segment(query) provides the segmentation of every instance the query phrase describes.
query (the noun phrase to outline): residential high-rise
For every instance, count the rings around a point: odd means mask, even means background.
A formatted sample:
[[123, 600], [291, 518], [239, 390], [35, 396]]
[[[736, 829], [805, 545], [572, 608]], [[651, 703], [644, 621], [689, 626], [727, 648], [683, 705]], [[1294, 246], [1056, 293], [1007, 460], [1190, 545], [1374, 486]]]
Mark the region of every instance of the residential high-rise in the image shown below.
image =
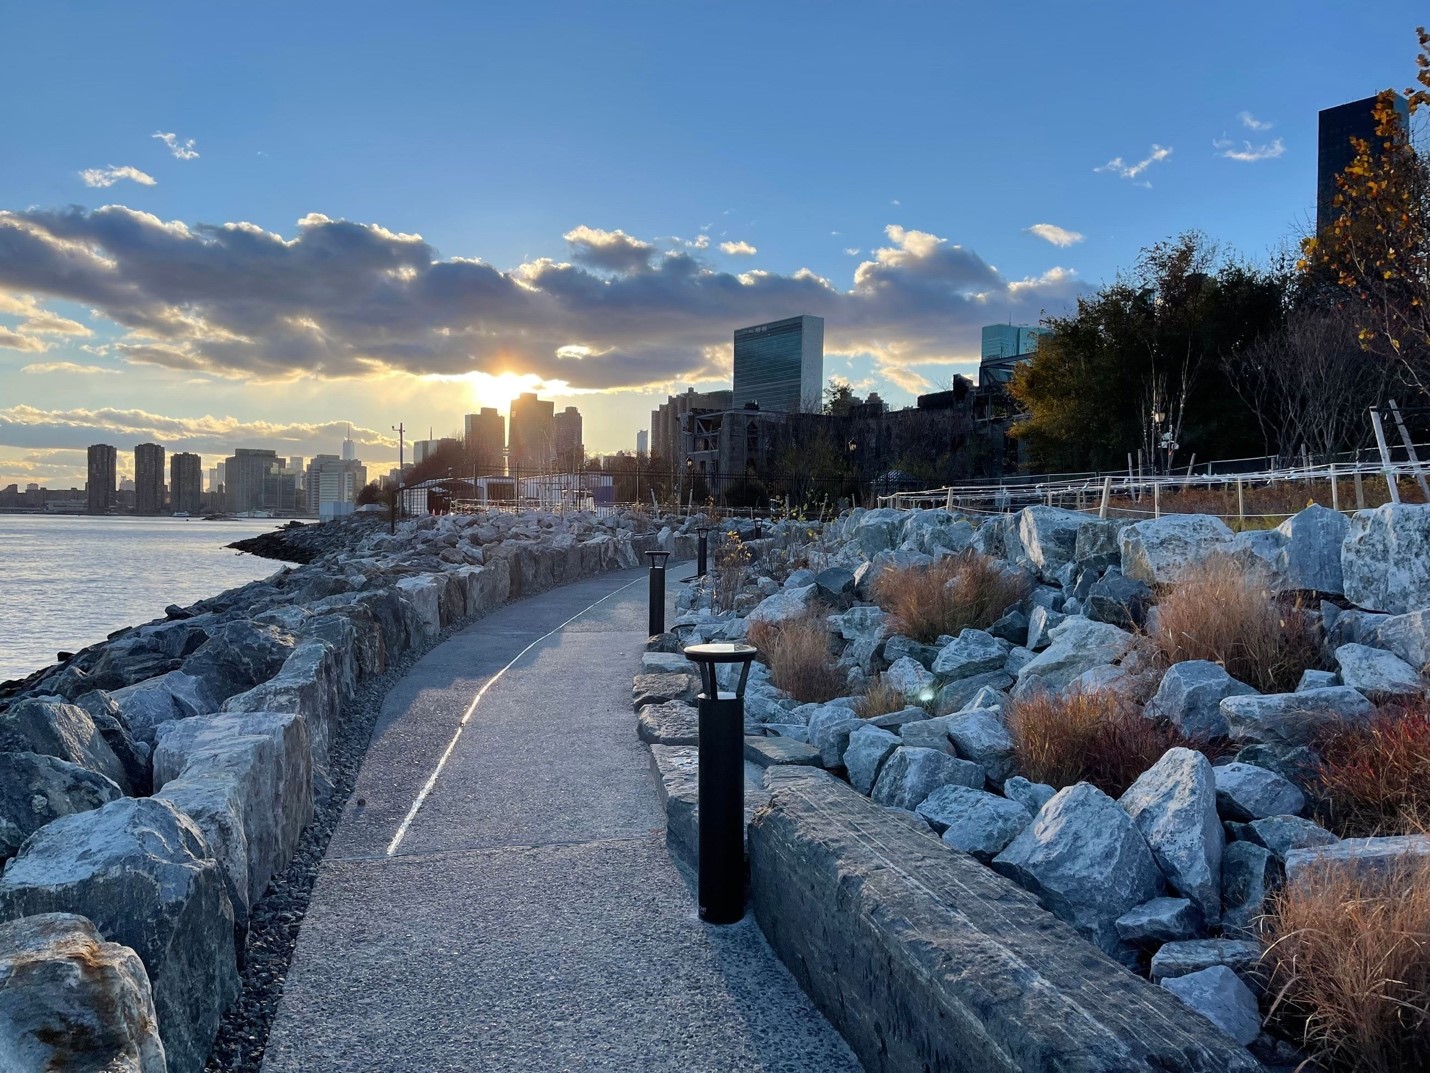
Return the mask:
[[199, 455], [187, 452], [178, 452], [170, 455], [170, 506], [173, 513], [184, 513], [195, 515], [202, 513], [202, 460]]
[[1038, 339], [1045, 329], [1035, 326], [1007, 324], [983, 326], [982, 330], [979, 387], [1008, 383], [1016, 366], [1029, 360], [1036, 349]]
[[273, 471], [282, 468], [283, 463], [273, 450], [239, 448], [225, 462], [225, 508], [232, 513], [245, 513], [262, 509], [264, 504], [264, 481]]
[[[1374, 112], [1379, 97], [1373, 96], [1319, 111], [1317, 182], [1317, 232], [1330, 224], [1336, 215], [1333, 201], [1338, 191], [1336, 179], [1354, 159], [1356, 152], [1351, 139], [1364, 139], [1376, 152], [1382, 140], [1377, 136]], [[1409, 112], [1406, 98], [1393, 93], [1395, 109], [1400, 116], [1403, 129], [1409, 133]]]
[[508, 465], [513, 474], [537, 473], [550, 469], [554, 455], [554, 402], [539, 399], [535, 393], [524, 393], [511, 402], [509, 418]]
[[142, 515], [157, 515], [163, 511], [165, 502], [164, 467], [165, 450], [160, 444], [146, 443], [135, 446], [135, 512]]
[[803, 315], [738, 329], [734, 332], [733, 405], [736, 410], [756, 402], [761, 410], [781, 412], [819, 412], [822, 403], [824, 319], [816, 316]]
[[649, 447], [649, 434], [648, 430], [638, 430], [636, 436], [636, 451], [637, 455], [647, 455]]
[[116, 450], [112, 445], [98, 444], [89, 446], [87, 454], [87, 512], [93, 514], [103, 514], [114, 508], [117, 501], [116, 478]]
[[667, 397], [667, 401], [651, 413], [651, 429], [650, 446], [651, 452], [670, 464], [678, 463], [683, 449], [683, 435], [690, 431], [693, 415], [731, 410], [733, 394], [729, 389], [698, 393], [691, 387], [684, 393]]
[[324, 519], [351, 513], [359, 490], [367, 483], [367, 470], [357, 459], [341, 459], [334, 455], [317, 454], [308, 465], [306, 481], [309, 511]]
[[503, 456], [506, 439], [505, 432], [505, 420], [497, 408], [483, 407], [478, 414], [467, 414], [465, 420], [465, 447], [478, 473], [482, 475], [500, 475], [504, 473]]
[[583, 444], [583, 429], [582, 417], [578, 408], [574, 406], [568, 406], [560, 413], [555, 413], [553, 417], [553, 441], [556, 461], [563, 471], [578, 467], [582, 464]]

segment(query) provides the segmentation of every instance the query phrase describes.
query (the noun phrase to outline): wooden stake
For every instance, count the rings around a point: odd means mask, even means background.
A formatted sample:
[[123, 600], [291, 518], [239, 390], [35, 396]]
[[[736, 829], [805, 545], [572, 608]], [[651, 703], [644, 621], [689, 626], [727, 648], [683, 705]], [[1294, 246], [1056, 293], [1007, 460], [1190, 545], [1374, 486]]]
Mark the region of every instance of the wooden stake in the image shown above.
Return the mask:
[[1389, 399], [1388, 403], [1399, 430], [1413, 474], [1421, 490], [1425, 502], [1430, 503], [1430, 489], [1427, 485], [1426, 477], [1422, 471], [1413, 443], [1395, 400]]
[[1357, 468], [1354, 472], [1354, 483], [1356, 503], [1356, 509], [1360, 511], [1365, 509], [1365, 502], [1363, 482], [1361, 471]]
[[1332, 510], [1340, 511], [1339, 502], [1338, 483], [1335, 465], [1332, 463], [1329, 467], [1329, 474]]
[[1104, 519], [1108, 517], [1109, 502], [1112, 479], [1110, 475], [1104, 478], [1100, 505], [1099, 510], [1099, 518]]
[[1160, 518], [1160, 482], [1154, 481], [1152, 487], [1153, 491], [1154, 511], [1154, 518]]
[[1391, 502], [1397, 504], [1401, 502], [1398, 488], [1384, 434], [1381, 417], [1377, 409], [1372, 408], [1370, 412], [1374, 431], [1379, 451], [1381, 455], [1388, 492]]
[[1244, 498], [1244, 491], [1242, 479], [1238, 477], [1235, 482], [1238, 508], [1238, 516], [1240, 520], [1244, 522], [1245, 517]]

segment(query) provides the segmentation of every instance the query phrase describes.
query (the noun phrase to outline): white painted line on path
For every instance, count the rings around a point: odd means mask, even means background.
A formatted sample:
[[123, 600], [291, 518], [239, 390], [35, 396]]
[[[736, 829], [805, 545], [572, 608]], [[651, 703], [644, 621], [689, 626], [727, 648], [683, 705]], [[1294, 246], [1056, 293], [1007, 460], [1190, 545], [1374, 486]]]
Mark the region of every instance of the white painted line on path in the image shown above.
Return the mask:
[[530, 643], [509, 662], [487, 680], [476, 694], [457, 726], [454, 735], [439, 759], [432, 773], [417, 795], [387, 848], [386, 855], [391, 857], [395, 854], [454, 750], [463, 730], [474, 714], [478, 704], [489, 688], [524, 656], [544, 641], [563, 629], [603, 602], [645, 579], [637, 578], [595, 601], [553, 629]]

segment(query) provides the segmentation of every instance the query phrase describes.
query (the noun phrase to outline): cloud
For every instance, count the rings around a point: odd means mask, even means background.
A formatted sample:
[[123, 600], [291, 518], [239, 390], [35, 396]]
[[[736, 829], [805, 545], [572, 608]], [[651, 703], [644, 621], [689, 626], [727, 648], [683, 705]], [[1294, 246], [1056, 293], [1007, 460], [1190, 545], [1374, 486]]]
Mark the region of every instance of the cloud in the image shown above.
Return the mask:
[[853, 256], [858, 256], [863, 251], [858, 247], [846, 247], [843, 251], [846, 255]]
[[475, 257], [442, 257], [423, 237], [310, 213], [286, 236], [245, 223], [187, 225], [116, 205], [0, 212], [0, 291], [78, 303], [104, 320], [109, 356], [198, 376], [271, 382], [515, 372], [567, 383], [572, 391], [622, 390], [727, 377], [731, 329], [802, 312], [826, 317], [826, 350], [831, 354], [870, 353], [882, 369], [929, 361], [977, 362], [980, 325], [1009, 318], [1035, 322], [1043, 311], [1066, 309], [1085, 288], [1071, 272], [1053, 273], [1027, 280], [1007, 279], [973, 251], [929, 232], [889, 225], [887, 245], [873, 251], [841, 282], [804, 269], [791, 273], [719, 270], [688, 249], [659, 254], [653, 244], [622, 232], [579, 226], [565, 233], [571, 261], [538, 258], [504, 271]]
[[29, 374], [63, 373], [80, 374], [117, 374], [121, 371], [117, 368], [87, 364], [81, 364], [65, 361], [36, 363], [23, 366], [20, 371]]
[[0, 326], [0, 348], [17, 350], [24, 352], [39, 353], [48, 349], [47, 344], [42, 340], [27, 336], [7, 328]]
[[107, 188], [122, 180], [130, 180], [141, 185], [152, 186], [156, 185], [156, 179], [144, 172], [131, 166], [117, 167], [112, 165], [106, 168], [87, 169], [80, 172], [80, 177], [87, 186], [97, 188]]
[[174, 158], [181, 160], [190, 160], [198, 158], [200, 154], [194, 149], [195, 140], [190, 138], [180, 142], [178, 135], [174, 133], [155, 132], [151, 137], [162, 141], [167, 147]]
[[1243, 111], [1238, 114], [1239, 119], [1246, 128], [1256, 131], [1265, 131], [1269, 130], [1274, 126], [1271, 122], [1263, 121], [1258, 119], [1248, 111]]
[[1284, 154], [1285, 150], [1282, 138], [1277, 137], [1271, 143], [1253, 146], [1250, 142], [1242, 142], [1240, 148], [1231, 139], [1221, 138], [1213, 141], [1213, 148], [1218, 150], [1218, 155], [1224, 158], [1240, 162], [1249, 163], [1278, 158]]
[[1067, 247], [1083, 241], [1085, 237], [1082, 233], [1046, 223], [1037, 223], [1024, 230], [1056, 246]]
[[1128, 165], [1121, 156], [1115, 157], [1106, 164], [1093, 169], [1096, 172], [1111, 172], [1125, 179], [1136, 179], [1152, 165], [1166, 160], [1173, 152], [1172, 148], [1153, 143], [1148, 156], [1135, 164]]
[[719, 247], [721, 251], [728, 255], [735, 256], [754, 256], [757, 252], [757, 248], [747, 242], [742, 241], [728, 241], [720, 243]]
[[45, 308], [30, 294], [7, 294], [0, 291], [0, 314], [22, 317], [18, 331], [42, 335], [69, 335], [87, 337], [93, 334], [88, 327]]

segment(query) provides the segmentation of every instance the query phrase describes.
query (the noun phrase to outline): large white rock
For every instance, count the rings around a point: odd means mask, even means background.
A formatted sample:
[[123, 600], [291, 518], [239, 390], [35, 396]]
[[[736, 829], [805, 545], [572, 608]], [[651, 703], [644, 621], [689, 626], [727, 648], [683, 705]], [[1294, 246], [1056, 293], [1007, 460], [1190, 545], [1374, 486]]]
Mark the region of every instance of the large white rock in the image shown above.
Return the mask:
[[1116, 662], [1131, 649], [1135, 641], [1131, 634], [1111, 624], [1096, 622], [1081, 616], [1070, 616], [1048, 632], [1052, 643], [1017, 671], [1017, 691], [1023, 693], [1033, 688], [1040, 688], [1055, 692], [1063, 689], [1089, 669]]
[[223, 712], [290, 712], [300, 715], [307, 725], [307, 734], [312, 756], [312, 767], [320, 790], [325, 793], [329, 785], [328, 770], [331, 740], [340, 719], [343, 705], [349, 697], [343, 689], [342, 658], [325, 642], [311, 641], [298, 646], [275, 677], [245, 692], [228, 699], [223, 705]]
[[953, 641], [941, 648], [930, 669], [943, 680], [957, 680], [992, 671], [1001, 670], [1006, 660], [1010, 644], [984, 631], [966, 627]]
[[974, 527], [967, 521], [956, 517], [942, 509], [909, 511], [902, 532], [903, 543], [920, 552], [934, 554], [940, 551], [960, 552], [967, 548], [974, 534]]
[[27, 751], [56, 757], [102, 775], [128, 792], [132, 787], [121, 762], [99, 731], [92, 717], [84, 708], [64, 702], [57, 697], [26, 697], [0, 713], [0, 749], [7, 751]]
[[1202, 753], [1179, 747], [1168, 750], [1153, 767], [1144, 772], [1118, 800], [1150, 847], [1162, 872], [1172, 889], [1193, 901], [1207, 922], [1213, 924], [1219, 919], [1221, 902], [1221, 862], [1225, 838], [1217, 811], [1216, 786], [1212, 766]]
[[0, 921], [53, 911], [87, 916], [108, 940], [130, 947], [141, 957], [152, 985], [156, 1018], [170, 1073], [199, 1073], [207, 1059], [222, 1013], [239, 993], [233, 914], [222, 871], [193, 822], [170, 803], [152, 798], [122, 798], [97, 809], [57, 819], [33, 835], [0, 877]]
[[1187, 736], [1196, 739], [1226, 737], [1229, 726], [1220, 711], [1220, 702], [1227, 697], [1255, 695], [1257, 691], [1252, 687], [1231, 677], [1221, 665], [1203, 660], [1176, 662], [1165, 672], [1157, 691], [1144, 708], [1146, 716], [1166, 718]]
[[1411, 866], [1430, 864], [1430, 835], [1407, 835], [1364, 838], [1348, 838], [1329, 844], [1293, 849], [1285, 854], [1287, 884], [1298, 883], [1328, 871], [1349, 871], [1356, 874], [1372, 876]]
[[941, 718], [946, 721], [945, 732], [960, 757], [982, 765], [990, 781], [1001, 783], [1016, 771], [1015, 745], [998, 708], [986, 708], [961, 711]]
[[866, 512], [858, 521], [853, 530], [853, 538], [865, 556], [871, 558], [879, 552], [893, 549], [899, 542], [900, 533], [905, 520], [904, 512], [891, 508], [879, 508]]
[[1022, 550], [1022, 555], [1008, 555], [1015, 561], [1026, 561], [1046, 580], [1052, 580], [1062, 568], [1074, 560], [1077, 535], [1079, 530], [1088, 520], [1086, 516], [1073, 511], [1042, 505], [1025, 507], [1017, 516], [1017, 538]]
[[136, 739], [152, 744], [157, 726], [166, 721], [206, 714], [217, 710], [218, 704], [211, 695], [203, 679], [180, 671], [173, 671], [112, 691], [109, 696], [119, 706], [125, 722]]
[[902, 742], [899, 736], [877, 726], [863, 726], [850, 733], [843, 759], [851, 785], [860, 792], [867, 795], [871, 793], [880, 770], [887, 759]]
[[1137, 952], [1120, 938], [1115, 923], [1123, 913], [1163, 893], [1162, 878], [1150, 848], [1128, 814], [1104, 793], [1086, 782], [1062, 790], [1043, 806], [1034, 819], [992, 863], [994, 869], [1036, 894], [1043, 906], [1074, 927], [1104, 951], [1130, 964]]
[[1233, 537], [1231, 530], [1218, 518], [1202, 515], [1174, 514], [1129, 525], [1119, 532], [1123, 575], [1150, 584], [1171, 584], [1182, 580], [1190, 570], [1215, 553], [1230, 551]]
[[799, 617], [807, 611], [815, 598], [816, 586], [811, 583], [804, 586], [786, 589], [772, 596], [766, 598], [751, 611], [747, 617], [750, 622], [762, 622], [777, 624]]
[[940, 833], [946, 845], [972, 855], [985, 863], [989, 862], [1009, 844], [1032, 820], [1032, 815], [1019, 803], [981, 789], [954, 784], [939, 787], [914, 810]]
[[1341, 552], [1345, 596], [1359, 607], [1398, 615], [1430, 607], [1430, 505], [1392, 504], [1388, 503], [1372, 510], [1358, 511], [1351, 517]]
[[1423, 609], [1377, 620], [1367, 632], [1365, 639], [1369, 644], [1389, 651], [1418, 671], [1423, 670], [1430, 661], [1430, 609]]
[[1228, 725], [1230, 737], [1236, 740], [1302, 745], [1311, 742], [1323, 728], [1331, 724], [1363, 722], [1373, 714], [1375, 708], [1363, 694], [1347, 686], [1335, 686], [1282, 694], [1230, 696], [1220, 701], [1220, 710]]
[[430, 644], [436, 640], [441, 630], [440, 598], [443, 585], [436, 577], [426, 574], [400, 578], [394, 587], [403, 601], [409, 629], [409, 642], [415, 645]]
[[56, 757], [26, 751], [22, 752], [0, 752], [0, 863], [16, 854], [25, 838], [56, 818], [99, 807], [122, 796], [119, 786], [105, 776]]
[[1233, 970], [1224, 965], [1216, 965], [1196, 972], [1163, 980], [1161, 985], [1189, 1007], [1243, 1046], [1249, 1045], [1260, 1035], [1261, 1023], [1256, 997]]
[[89, 920], [70, 913], [41, 913], [0, 925], [0, 1065], [9, 1073], [102, 1071], [106, 1073], [167, 1073], [165, 1051], [159, 1036], [149, 978], [138, 955], [127, 946], [105, 941]]
[[984, 770], [977, 764], [956, 758], [948, 753], [926, 748], [900, 746], [885, 760], [871, 795], [875, 802], [912, 811], [940, 786], [954, 784], [980, 788], [985, 782]]
[[927, 670], [916, 660], [909, 656], [902, 656], [895, 660], [883, 674], [883, 683], [897, 690], [906, 698], [917, 701], [932, 698], [934, 675]]
[[1416, 669], [1391, 652], [1365, 645], [1352, 643], [1339, 646], [1334, 652], [1342, 685], [1355, 689], [1373, 699], [1420, 696], [1424, 691], [1424, 686]]
[[1230, 820], [1244, 822], [1276, 816], [1294, 816], [1305, 807], [1304, 794], [1296, 785], [1276, 772], [1253, 764], [1234, 761], [1214, 768], [1217, 802], [1220, 813]]
[[196, 822], [227, 875], [237, 923], [245, 925], [249, 908], [261, 896], [272, 876], [287, 866], [313, 813], [312, 769], [308, 727], [301, 716], [291, 713], [228, 713], [173, 722], [161, 728], [154, 755], [156, 797], [169, 801]]
[[1344, 577], [1341, 559], [1341, 548], [1349, 528], [1349, 522], [1342, 513], [1314, 503], [1285, 521], [1276, 530], [1286, 539], [1278, 557], [1273, 577], [1275, 590], [1310, 590], [1339, 596], [1344, 590]]

